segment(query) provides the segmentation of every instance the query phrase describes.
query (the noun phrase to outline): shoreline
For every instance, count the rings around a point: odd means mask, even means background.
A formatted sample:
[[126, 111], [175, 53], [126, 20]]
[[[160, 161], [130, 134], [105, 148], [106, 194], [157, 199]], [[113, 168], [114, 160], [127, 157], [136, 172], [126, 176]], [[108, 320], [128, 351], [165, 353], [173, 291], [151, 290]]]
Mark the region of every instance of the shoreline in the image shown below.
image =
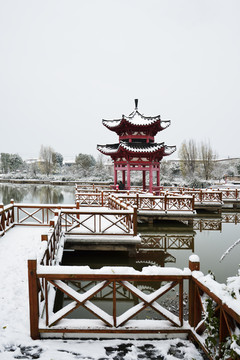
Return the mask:
[[0, 179], [0, 184], [31, 184], [50, 185], [61, 185], [72, 186], [78, 184], [82, 184], [82, 185], [86, 184], [90, 185], [94, 184], [95, 185], [108, 185], [112, 184], [108, 182], [94, 181], [89, 181], [69, 180], [49, 180], [31, 179]]

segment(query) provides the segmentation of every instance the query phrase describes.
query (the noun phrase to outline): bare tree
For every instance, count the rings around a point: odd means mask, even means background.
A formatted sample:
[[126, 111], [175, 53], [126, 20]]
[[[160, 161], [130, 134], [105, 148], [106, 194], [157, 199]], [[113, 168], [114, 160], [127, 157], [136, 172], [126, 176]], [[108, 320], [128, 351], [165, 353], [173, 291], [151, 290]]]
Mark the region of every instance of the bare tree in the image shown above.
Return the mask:
[[205, 142], [202, 142], [199, 149], [199, 155], [200, 159], [203, 169], [204, 175], [206, 180], [210, 179], [212, 173], [214, 168], [214, 163], [216, 159], [216, 154], [213, 150], [211, 146], [209, 141]]
[[39, 156], [40, 160], [40, 164], [39, 164], [42, 171], [44, 173], [48, 175], [52, 173], [54, 169], [55, 164], [54, 159], [55, 161], [55, 157], [54, 155], [55, 153], [53, 149], [49, 146], [44, 146], [42, 145], [40, 150], [40, 154]]
[[198, 152], [197, 146], [196, 143], [193, 139], [188, 140], [190, 141], [184, 141], [181, 146], [179, 152], [179, 158], [181, 162], [180, 164], [181, 168], [181, 171], [184, 176], [194, 176], [194, 174], [197, 168]]

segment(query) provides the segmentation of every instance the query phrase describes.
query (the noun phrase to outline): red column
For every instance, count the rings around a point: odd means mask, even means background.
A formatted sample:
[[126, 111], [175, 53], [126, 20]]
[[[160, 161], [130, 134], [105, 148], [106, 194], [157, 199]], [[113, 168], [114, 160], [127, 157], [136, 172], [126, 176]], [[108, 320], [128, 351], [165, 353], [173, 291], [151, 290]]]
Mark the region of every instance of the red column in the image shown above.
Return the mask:
[[124, 185], [125, 187], [125, 170], [122, 170], [122, 182]]
[[142, 172], [142, 177], [143, 187], [144, 192], [146, 188], [146, 172], [144, 169]]
[[152, 169], [153, 167], [151, 163], [149, 166], [149, 192], [153, 193], [152, 192], [153, 186], [153, 169]]
[[160, 186], [160, 163], [157, 168], [157, 186]]
[[130, 177], [130, 165], [131, 164], [127, 163], [127, 188], [129, 191], [131, 186]]
[[114, 162], [114, 183], [115, 187], [117, 184], [117, 172], [116, 165]]

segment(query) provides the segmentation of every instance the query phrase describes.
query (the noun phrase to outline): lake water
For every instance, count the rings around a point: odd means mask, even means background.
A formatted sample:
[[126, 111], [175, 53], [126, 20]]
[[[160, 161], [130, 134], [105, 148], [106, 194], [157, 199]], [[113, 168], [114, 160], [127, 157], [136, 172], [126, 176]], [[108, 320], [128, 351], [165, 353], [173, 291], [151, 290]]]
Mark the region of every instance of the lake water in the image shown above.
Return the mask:
[[[153, 265], [176, 267], [183, 268], [188, 266], [188, 258], [194, 252], [200, 257], [201, 269], [205, 274], [210, 270], [215, 274], [217, 282], [225, 282], [227, 277], [236, 275], [239, 267], [240, 259], [240, 243], [220, 262], [220, 258], [233, 243], [240, 238], [240, 232], [239, 213], [230, 212], [232, 213], [223, 213], [222, 216], [202, 214], [198, 216], [194, 221], [193, 228], [181, 223], [171, 223], [167, 222], [150, 225], [139, 225], [138, 230], [143, 237], [144, 243], [138, 250], [137, 258], [128, 258], [125, 254], [119, 253], [102, 255], [98, 253], [87, 253], [83, 256], [74, 258], [71, 253], [71, 261], [67, 253], [65, 257], [66, 263], [71, 262], [75, 262], [79, 264], [88, 264], [92, 267], [100, 267], [104, 265], [122, 265], [132, 266], [139, 269], [144, 266]], [[14, 185], [0, 184], [0, 203], [8, 204], [13, 198], [15, 202], [28, 203], [49, 203], [74, 204], [74, 186], [30, 185]]]

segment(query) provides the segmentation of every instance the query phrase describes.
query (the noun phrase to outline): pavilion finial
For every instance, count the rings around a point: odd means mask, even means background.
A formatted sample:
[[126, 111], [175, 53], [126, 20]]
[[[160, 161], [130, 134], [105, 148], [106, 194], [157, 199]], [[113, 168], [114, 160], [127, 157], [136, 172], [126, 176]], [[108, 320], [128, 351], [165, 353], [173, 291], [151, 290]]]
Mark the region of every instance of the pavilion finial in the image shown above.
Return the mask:
[[138, 99], [135, 99], [135, 110], [138, 110]]

